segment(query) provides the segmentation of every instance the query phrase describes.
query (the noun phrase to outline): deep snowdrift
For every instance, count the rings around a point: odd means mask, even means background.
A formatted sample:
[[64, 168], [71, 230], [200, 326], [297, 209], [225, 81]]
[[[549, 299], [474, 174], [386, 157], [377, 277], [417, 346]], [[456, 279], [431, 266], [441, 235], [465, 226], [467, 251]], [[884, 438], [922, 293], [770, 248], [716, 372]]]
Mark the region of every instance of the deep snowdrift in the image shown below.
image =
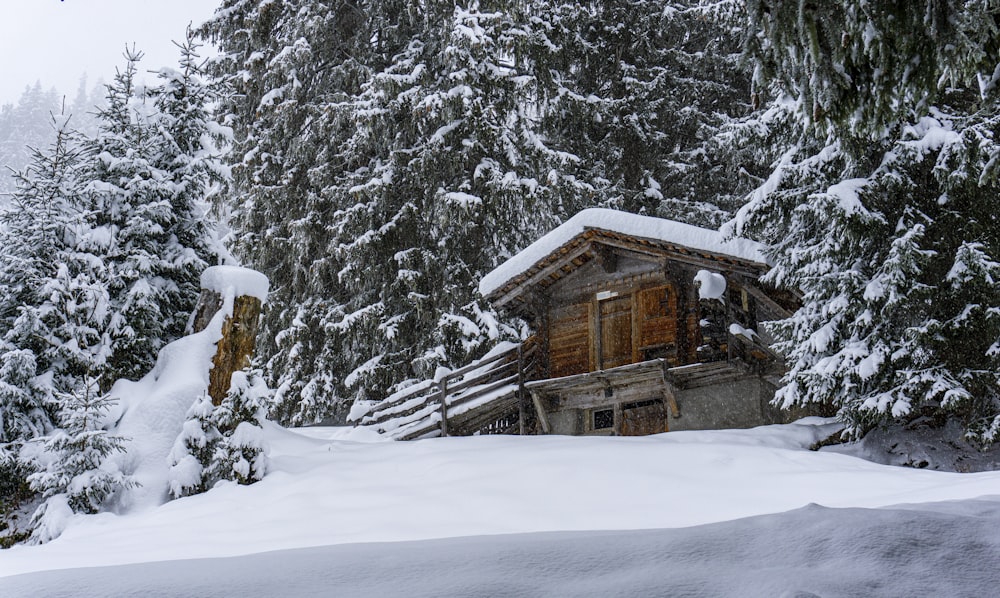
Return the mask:
[[[832, 426], [814, 418], [798, 424], [729, 431], [671, 433], [641, 438], [497, 437], [444, 438], [415, 442], [386, 442], [350, 429], [324, 428], [290, 431], [275, 427], [268, 430], [273, 468], [263, 481], [251, 486], [221, 485], [207, 493], [124, 515], [75, 516], [62, 536], [47, 545], [0, 550], [0, 576], [44, 570], [167, 560], [231, 556], [314, 546], [549, 531], [626, 530], [685, 527], [798, 509], [813, 503], [827, 507], [875, 507], [1000, 495], [1000, 472], [957, 474], [885, 466], [838, 454], [808, 451], [805, 447], [828, 434]], [[922, 551], [920, 544], [905, 550]]]
[[390, 597], [494, 596], [581, 597], [630, 596], [804, 598], [820, 596], [994, 596], [1000, 576], [994, 565], [1000, 561], [1000, 499], [927, 504], [905, 509], [833, 509], [812, 505], [790, 512], [680, 529], [607, 532], [558, 532], [309, 548], [222, 559], [203, 559], [37, 573], [0, 580], [0, 586], [10, 598], [137, 596], [213, 597], [293, 596]]

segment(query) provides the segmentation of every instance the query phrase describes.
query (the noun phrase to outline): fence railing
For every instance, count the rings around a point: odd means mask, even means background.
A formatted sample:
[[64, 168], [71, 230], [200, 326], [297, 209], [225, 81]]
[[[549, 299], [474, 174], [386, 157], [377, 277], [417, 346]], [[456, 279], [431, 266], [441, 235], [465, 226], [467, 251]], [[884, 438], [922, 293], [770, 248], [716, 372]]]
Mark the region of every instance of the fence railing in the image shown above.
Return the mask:
[[373, 427], [379, 431], [400, 440], [453, 435], [467, 435], [475, 433], [512, 433], [524, 420], [525, 391], [524, 383], [529, 372], [533, 371], [537, 350], [533, 337], [521, 343], [507, 343], [500, 345], [484, 357], [466, 366], [401, 390], [373, 406], [356, 421], [356, 425]]

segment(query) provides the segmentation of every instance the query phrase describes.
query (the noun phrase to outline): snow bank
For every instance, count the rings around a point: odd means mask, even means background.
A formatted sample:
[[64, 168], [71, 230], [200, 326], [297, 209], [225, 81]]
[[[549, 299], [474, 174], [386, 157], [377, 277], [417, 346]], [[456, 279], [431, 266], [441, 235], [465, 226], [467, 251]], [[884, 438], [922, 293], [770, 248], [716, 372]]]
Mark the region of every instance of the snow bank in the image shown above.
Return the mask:
[[214, 291], [224, 296], [231, 291], [236, 297], [243, 296], [255, 297], [265, 304], [269, 288], [269, 280], [264, 274], [251, 269], [235, 266], [220, 265], [210, 267], [204, 270], [201, 276], [201, 288]]
[[721, 232], [659, 218], [644, 216], [608, 209], [593, 208], [582, 211], [483, 277], [479, 286], [480, 293], [485, 296], [495, 291], [512, 279], [526, 271], [539, 261], [586, 230], [597, 229], [673, 243], [685, 247], [739, 258], [763, 264], [768, 263], [761, 244], [742, 238], [727, 238]]
[[167, 501], [169, 456], [176, 438], [182, 430], [187, 412], [208, 387], [210, 370], [218, 341], [222, 338], [223, 321], [232, 314], [235, 297], [245, 295], [266, 298], [268, 282], [264, 275], [248, 269], [229, 266], [216, 266], [207, 269], [202, 277], [202, 287], [220, 292], [224, 303], [204, 330], [170, 343], [161, 350], [153, 370], [139, 381], [119, 380], [111, 390], [111, 397], [118, 401], [115, 432], [127, 438], [126, 452], [112, 457], [123, 471], [133, 475], [139, 486], [125, 492], [118, 509], [123, 511], [154, 507]]
[[[375, 436], [369, 431], [347, 428], [308, 428], [299, 433], [272, 426], [264, 427], [271, 449], [271, 468], [263, 480], [247, 487], [225, 483], [203, 494], [172, 501], [156, 508], [120, 515], [76, 516], [61, 536], [48, 544], [0, 551], [0, 576], [42, 570], [167, 560], [221, 557], [305, 547], [529, 532], [679, 528], [787, 511], [815, 503], [831, 508], [872, 507], [1000, 495], [1000, 472], [959, 474], [886, 466], [835, 453], [809, 451], [806, 447], [832, 433], [838, 425], [813, 417], [796, 424], [744, 430], [677, 432], [638, 438], [531, 436], [454, 437], [411, 442], [361, 442]], [[743, 553], [760, 545], [731, 541], [713, 551], [716, 555], [737, 547]]]
[[686, 596], [748, 598], [814, 598], [820, 596], [994, 596], [998, 577], [995, 565], [1000, 559], [1000, 499], [982, 499], [890, 509], [832, 509], [811, 505], [789, 512], [681, 529], [628, 531], [564, 532], [318, 547], [223, 559], [188, 560], [115, 567], [47, 572], [5, 579], [5, 597], [20, 598], [135, 596], [376, 596], [384, 598], [415, 598], [449, 596], [597, 597], [614, 596]]

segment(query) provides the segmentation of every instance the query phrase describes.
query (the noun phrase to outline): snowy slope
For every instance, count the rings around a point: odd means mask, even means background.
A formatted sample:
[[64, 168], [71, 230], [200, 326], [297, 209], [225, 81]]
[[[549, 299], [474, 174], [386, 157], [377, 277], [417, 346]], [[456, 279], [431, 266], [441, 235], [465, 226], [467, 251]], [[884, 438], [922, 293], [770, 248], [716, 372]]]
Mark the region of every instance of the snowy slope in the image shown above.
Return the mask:
[[814, 418], [798, 424], [729, 431], [678, 432], [642, 438], [492, 437], [445, 438], [406, 443], [377, 440], [350, 429], [324, 428], [290, 431], [274, 427], [268, 430], [273, 469], [263, 481], [251, 486], [222, 485], [207, 493], [124, 515], [75, 516], [62, 536], [48, 544], [0, 551], [0, 576], [52, 569], [230, 556], [306, 547], [529, 532], [677, 528], [799, 509], [813, 503], [827, 507], [875, 507], [1000, 495], [1000, 472], [957, 474], [884, 466], [841, 454], [807, 451], [805, 447], [828, 434], [832, 426]]
[[995, 596], [1000, 575], [994, 565], [1000, 561], [1000, 499], [927, 504], [904, 509], [833, 509], [812, 505], [790, 512], [680, 529], [600, 532], [558, 532], [389, 543], [356, 544], [291, 550], [220, 559], [189, 560], [37, 573], [0, 579], [0, 586], [9, 598], [102, 598], [108, 596], [291, 597], [314, 596], [405, 598], [458, 596], [553, 597], [661, 596], [682, 597], [786, 598], [902, 596]]

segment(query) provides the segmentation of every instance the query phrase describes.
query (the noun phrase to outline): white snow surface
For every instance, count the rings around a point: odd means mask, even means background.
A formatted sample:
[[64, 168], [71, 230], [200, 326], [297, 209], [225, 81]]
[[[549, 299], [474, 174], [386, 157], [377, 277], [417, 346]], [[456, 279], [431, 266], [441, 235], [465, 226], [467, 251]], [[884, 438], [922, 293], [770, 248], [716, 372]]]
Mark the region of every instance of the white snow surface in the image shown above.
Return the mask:
[[[269, 472], [262, 481], [246, 487], [225, 481], [206, 493], [123, 514], [73, 515], [62, 535], [48, 544], [0, 550], [0, 577], [39, 571], [185, 559], [210, 559], [303, 548], [355, 544], [335, 553], [309, 552], [305, 561], [318, 564], [326, 554], [383, 553], [390, 559], [406, 548], [356, 547], [363, 543], [414, 541], [456, 537], [543, 532], [685, 528], [811, 507], [789, 517], [732, 523], [741, 534], [761, 537], [723, 541], [725, 529], [697, 551], [706, 562], [716, 562], [721, 572], [734, 549], [747, 560], [732, 570], [749, 574], [761, 568], [748, 554], [802, 525], [805, 518], [816, 531], [837, 527], [823, 522], [832, 509], [868, 509], [904, 503], [959, 501], [954, 507], [911, 507], [968, 514], [982, 508], [973, 498], [1000, 495], [1000, 472], [959, 474], [881, 465], [850, 456], [805, 448], [838, 429], [828, 420], [809, 418], [794, 424], [739, 430], [669, 433], [645, 437], [480, 436], [404, 442], [385, 441], [371, 431], [350, 428], [264, 429], [271, 451]], [[883, 545], [897, 539], [908, 547], [898, 550], [899, 562], [911, 561], [921, 545], [904, 544], [913, 528], [882, 525], [896, 516], [879, 513], [856, 517], [878, 523]], [[583, 534], [573, 554], [600, 553], [604, 535]], [[609, 575], [629, 565], [627, 555], [601, 566]], [[974, 522], [979, 528], [1000, 520], [1000, 511], [994, 503], [990, 520]], [[406, 581], [405, 567], [385, 570], [394, 579]], [[611, 542], [627, 552], [628, 536]], [[517, 540], [499, 538], [500, 542], [516, 551]], [[483, 549], [495, 544], [488, 540], [469, 540]], [[447, 563], [439, 563], [436, 577], [446, 577]], [[796, 560], [806, 544], [784, 555]], [[697, 538], [697, 532], [685, 533], [675, 537]]]
[[126, 491], [119, 499], [118, 509], [124, 511], [158, 506], [167, 500], [169, 455], [176, 439], [182, 430], [187, 412], [208, 387], [210, 370], [218, 341], [222, 338], [222, 328], [225, 318], [232, 313], [233, 296], [231, 287], [223, 297], [223, 305], [204, 330], [170, 343], [161, 350], [153, 370], [139, 381], [119, 380], [112, 388], [110, 396], [118, 401], [112, 418], [116, 421], [115, 432], [127, 438], [126, 452], [112, 457], [121, 470], [132, 475], [140, 486]]
[[698, 284], [699, 299], [722, 299], [726, 289], [727, 285], [725, 277], [721, 274], [705, 270], [699, 270], [694, 277], [693, 281]]
[[527, 270], [554, 251], [588, 229], [597, 229], [673, 243], [685, 247], [739, 258], [763, 264], [768, 264], [762, 244], [743, 238], [725, 236], [722, 232], [659, 218], [600, 208], [592, 208], [583, 210], [490, 272], [480, 281], [479, 290], [482, 295], [488, 295]]
[[449, 596], [558, 597], [657, 596], [699, 598], [791, 598], [901, 596], [996, 596], [998, 578], [995, 563], [1000, 561], [1000, 499], [992, 498], [881, 509], [829, 508], [813, 505], [787, 512], [681, 529], [535, 533], [406, 542], [339, 545], [271, 552], [240, 557], [184, 560], [100, 568], [48, 571], [0, 579], [7, 598], [105, 598], [109, 596], [205, 597], [320, 597], [439, 598]]
[[255, 270], [238, 266], [224, 265], [207, 267], [203, 272], [200, 280], [201, 288], [214, 291], [224, 296], [231, 290], [235, 296], [248, 296], [255, 297], [265, 304], [269, 288], [269, 280], [265, 275]]

